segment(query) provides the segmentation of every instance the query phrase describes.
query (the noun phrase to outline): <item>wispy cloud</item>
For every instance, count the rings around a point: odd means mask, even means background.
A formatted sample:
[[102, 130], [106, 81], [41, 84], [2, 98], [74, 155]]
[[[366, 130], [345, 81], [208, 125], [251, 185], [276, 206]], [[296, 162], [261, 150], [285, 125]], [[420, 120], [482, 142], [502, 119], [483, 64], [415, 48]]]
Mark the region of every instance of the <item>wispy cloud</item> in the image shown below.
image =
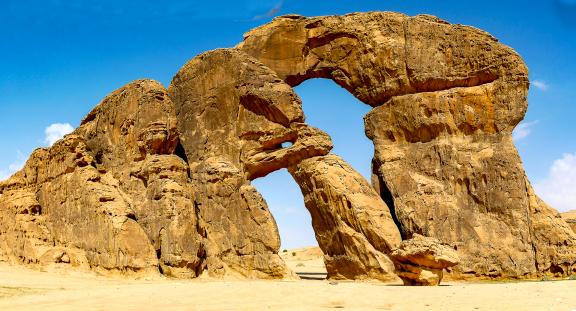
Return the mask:
[[265, 14], [254, 16], [252, 20], [258, 20], [266, 18], [270, 18], [276, 15], [281, 9], [284, 3], [284, 0], [282, 0], [279, 2], [267, 12]]
[[554, 208], [560, 211], [576, 210], [576, 153], [566, 153], [562, 158], [555, 160], [549, 170], [548, 176], [539, 182], [535, 183], [534, 187], [536, 192], [540, 197]]
[[19, 170], [23, 167], [25, 163], [27, 158], [21, 151], [17, 151], [17, 158], [15, 161], [8, 165], [8, 168], [4, 170], [0, 170], [0, 181], [6, 180], [7, 179], [13, 174]]
[[514, 129], [513, 134], [513, 140], [517, 142], [518, 141], [523, 139], [527, 137], [531, 134], [532, 130], [532, 127], [538, 123], [540, 121], [536, 120], [535, 121], [527, 122], [522, 122]]
[[56, 124], [52, 124], [45, 129], [45, 137], [44, 142], [49, 145], [47, 146], [52, 146], [55, 142], [62, 138], [67, 134], [71, 133], [74, 129], [69, 123], [54, 123]]
[[541, 80], [535, 80], [531, 81], [531, 84], [538, 89], [543, 91], [547, 91], [549, 89], [549, 85], [545, 82]]
[[[44, 141], [48, 146], [52, 146], [56, 142], [67, 134], [71, 133], [75, 129], [68, 123], [54, 123], [45, 128], [45, 136]], [[24, 155], [21, 151], [17, 151], [17, 156], [15, 161], [9, 164], [6, 169], [0, 169], [0, 181], [5, 180], [18, 171], [24, 166], [28, 156]]]

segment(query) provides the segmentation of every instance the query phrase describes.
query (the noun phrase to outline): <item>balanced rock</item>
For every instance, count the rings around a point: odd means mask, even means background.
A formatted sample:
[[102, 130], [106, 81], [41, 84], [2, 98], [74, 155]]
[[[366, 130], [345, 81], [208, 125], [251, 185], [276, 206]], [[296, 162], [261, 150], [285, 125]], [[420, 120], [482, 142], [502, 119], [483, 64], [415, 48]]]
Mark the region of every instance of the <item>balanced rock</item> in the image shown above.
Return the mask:
[[526, 97], [529, 85], [527, 68], [518, 54], [487, 33], [469, 26], [453, 25], [438, 18], [426, 15], [411, 17], [402, 14], [373, 12], [311, 18], [294, 15], [280, 17], [245, 34], [244, 41], [236, 47], [253, 56], [272, 69], [292, 87], [310, 78], [330, 78], [363, 102], [375, 108], [365, 116], [366, 135], [375, 143], [372, 184], [391, 210], [403, 238], [408, 239], [417, 234], [435, 237], [457, 249], [462, 262], [452, 272], [455, 277], [527, 278], [542, 274], [565, 276], [576, 272], [576, 236], [563, 219], [536, 196], [525, 174], [511, 135], [514, 128], [524, 117], [527, 107]]
[[418, 286], [430, 286], [439, 285], [443, 277], [443, 273], [444, 269], [456, 266], [459, 262], [459, 258], [455, 250], [449, 246], [441, 243], [438, 239], [422, 236], [416, 233], [411, 239], [402, 241], [399, 247], [392, 252], [390, 256], [394, 263], [396, 268], [396, 272], [403, 281], [405, 285]]

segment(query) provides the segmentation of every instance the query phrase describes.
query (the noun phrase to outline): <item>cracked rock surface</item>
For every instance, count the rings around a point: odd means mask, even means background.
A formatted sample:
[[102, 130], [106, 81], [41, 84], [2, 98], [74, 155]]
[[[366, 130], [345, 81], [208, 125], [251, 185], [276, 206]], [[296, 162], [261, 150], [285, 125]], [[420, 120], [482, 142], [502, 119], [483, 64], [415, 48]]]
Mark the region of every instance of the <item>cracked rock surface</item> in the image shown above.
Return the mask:
[[561, 215], [566, 222], [570, 225], [573, 231], [576, 232], [576, 210], [574, 210], [572, 211], [566, 212], [561, 214]]
[[448, 245], [442, 243], [437, 239], [423, 236], [416, 234], [411, 239], [402, 241], [400, 245], [390, 255], [396, 268], [396, 272], [403, 281], [405, 285], [416, 286], [432, 286], [439, 285], [443, 277], [443, 273], [444, 269], [456, 266], [459, 262], [459, 258], [456, 251]]

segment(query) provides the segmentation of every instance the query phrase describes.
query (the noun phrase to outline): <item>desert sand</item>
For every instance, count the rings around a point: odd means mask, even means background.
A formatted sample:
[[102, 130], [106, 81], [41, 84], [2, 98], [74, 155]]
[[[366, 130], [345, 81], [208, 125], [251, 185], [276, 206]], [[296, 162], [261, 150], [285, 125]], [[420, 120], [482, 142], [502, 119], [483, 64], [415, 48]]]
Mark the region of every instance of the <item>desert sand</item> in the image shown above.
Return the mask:
[[403, 287], [400, 283], [356, 282], [331, 282], [323, 279], [325, 272], [318, 248], [307, 248], [280, 252], [283, 258], [291, 268], [306, 279], [285, 281], [243, 280], [177, 280], [160, 277], [155, 279], [135, 280], [102, 277], [94, 274], [58, 271], [43, 272], [0, 263], [0, 310], [197, 310], [319, 310], [334, 309], [357, 310], [570, 310], [576, 310], [576, 281], [489, 282], [477, 283], [449, 282], [437, 287]]

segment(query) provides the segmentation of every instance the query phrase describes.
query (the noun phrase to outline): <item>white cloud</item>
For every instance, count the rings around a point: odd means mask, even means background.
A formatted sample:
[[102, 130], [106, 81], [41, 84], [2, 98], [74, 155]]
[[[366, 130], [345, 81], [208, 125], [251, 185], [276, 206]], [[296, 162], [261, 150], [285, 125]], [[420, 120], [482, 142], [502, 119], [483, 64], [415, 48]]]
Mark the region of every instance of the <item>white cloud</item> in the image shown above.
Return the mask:
[[517, 125], [513, 132], [513, 139], [514, 141], [518, 141], [523, 139], [530, 135], [532, 131], [531, 127], [532, 127], [540, 121], [536, 120], [535, 121], [527, 122], [521, 122], [521, 123]]
[[545, 82], [541, 80], [534, 80], [530, 82], [532, 83], [531, 84], [538, 89], [542, 90], [543, 91], [547, 91], [549, 89], [549, 85]]
[[534, 186], [536, 193], [545, 201], [554, 208], [560, 211], [576, 210], [576, 153], [571, 154], [569, 153], [563, 155], [563, 157], [554, 161], [549, 171], [548, 175], [544, 180], [537, 182]]
[[49, 126], [45, 129], [45, 138], [44, 142], [50, 146], [51, 146], [57, 141], [62, 138], [67, 134], [71, 133], [74, 129], [69, 123], [56, 123]]
[[[68, 123], [56, 123], [48, 126], [45, 130], [45, 136], [44, 141], [47, 145], [51, 146], [57, 141], [63, 137], [67, 134], [71, 133], [75, 129]], [[24, 155], [21, 151], [17, 151], [17, 159], [13, 162], [5, 169], [0, 169], [0, 181], [6, 180], [8, 178], [23, 167], [28, 157]]]

